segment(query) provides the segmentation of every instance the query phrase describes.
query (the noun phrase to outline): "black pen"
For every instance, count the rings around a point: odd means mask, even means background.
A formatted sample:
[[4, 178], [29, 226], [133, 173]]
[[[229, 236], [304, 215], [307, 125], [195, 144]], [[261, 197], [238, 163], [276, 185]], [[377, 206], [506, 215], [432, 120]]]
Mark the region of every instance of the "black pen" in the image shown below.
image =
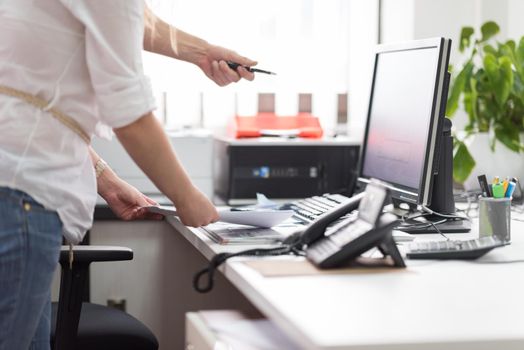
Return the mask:
[[272, 75], [276, 75], [276, 73], [260, 69], [254, 68], [247, 66], [241, 65], [241, 64], [230, 61], [226, 61], [227, 65], [232, 69], [235, 70], [240, 66], [241, 66], [250, 72], [257, 73], [262, 73]]

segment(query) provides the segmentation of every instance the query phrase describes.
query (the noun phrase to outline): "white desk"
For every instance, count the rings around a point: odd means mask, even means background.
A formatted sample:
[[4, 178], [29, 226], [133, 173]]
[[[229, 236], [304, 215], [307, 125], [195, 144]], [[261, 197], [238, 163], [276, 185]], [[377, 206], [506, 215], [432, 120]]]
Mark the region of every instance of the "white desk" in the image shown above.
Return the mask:
[[[405, 269], [338, 275], [280, 277], [265, 277], [244, 264], [244, 260], [253, 258], [236, 258], [227, 262], [221, 272], [267, 317], [275, 323], [292, 339], [306, 349], [315, 349], [524, 349], [524, 222], [512, 222], [512, 245], [496, 249], [477, 261], [422, 261], [407, 260], [408, 267]], [[245, 249], [250, 247], [227, 247], [213, 243], [207, 236], [196, 230], [189, 230], [174, 218], [169, 218], [168, 222], [187, 239], [208, 259], [218, 252]], [[494, 263], [510, 260], [523, 260], [519, 263]]]

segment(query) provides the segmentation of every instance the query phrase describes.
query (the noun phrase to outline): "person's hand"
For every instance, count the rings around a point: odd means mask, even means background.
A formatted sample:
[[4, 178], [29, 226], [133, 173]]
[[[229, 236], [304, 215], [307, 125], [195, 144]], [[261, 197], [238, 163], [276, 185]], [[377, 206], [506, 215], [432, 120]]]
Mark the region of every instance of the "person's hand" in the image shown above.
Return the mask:
[[120, 219], [127, 220], [148, 219], [159, 220], [164, 217], [160, 214], [152, 213], [147, 211], [144, 206], [157, 205], [158, 203], [143, 194], [134, 187], [123, 180], [118, 178], [111, 182], [110, 188], [106, 190], [103, 196], [111, 209]]
[[182, 223], [187, 226], [196, 227], [205, 226], [220, 219], [218, 213], [215, 207], [205, 195], [196, 188], [192, 186], [193, 187], [185, 191], [184, 197], [175, 203], [178, 215]]
[[[257, 64], [257, 62], [242, 56], [231, 50], [222, 47], [211, 45], [206, 49], [206, 55], [201, 58], [196, 64], [202, 69], [205, 74], [219, 86], [225, 86], [233, 82], [237, 82], [242, 78], [250, 81], [254, 80], [254, 73], [250, 72], [241, 66], [253, 66]], [[227, 61], [238, 63], [241, 65], [235, 70], [232, 69], [227, 65]]]

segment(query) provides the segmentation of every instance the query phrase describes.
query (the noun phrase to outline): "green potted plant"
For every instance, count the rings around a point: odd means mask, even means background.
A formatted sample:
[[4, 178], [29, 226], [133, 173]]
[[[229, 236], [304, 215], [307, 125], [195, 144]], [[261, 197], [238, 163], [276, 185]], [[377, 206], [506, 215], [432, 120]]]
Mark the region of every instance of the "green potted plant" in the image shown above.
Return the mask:
[[[461, 106], [467, 114], [467, 122], [463, 131], [455, 132], [454, 153], [454, 180], [459, 183], [464, 183], [475, 169], [492, 164], [498, 166], [492, 171], [505, 171], [499, 167], [505, 162], [518, 162], [510, 165], [520, 174], [486, 174], [490, 176], [518, 176], [523, 175], [524, 164], [521, 152], [524, 148], [522, 137], [524, 130], [524, 36], [517, 42], [513, 40], [502, 42], [494, 40], [500, 29], [496, 22], [490, 21], [482, 24], [480, 37], [476, 37], [473, 27], [463, 27], [460, 34], [459, 51], [467, 57], [460, 70], [454, 72], [447, 103], [447, 116], [452, 117]], [[489, 149], [482, 151], [476, 155], [471, 150], [471, 139], [478, 137], [483, 134], [484, 144], [489, 145]], [[493, 153], [497, 148], [497, 155], [508, 150], [513, 160], [507, 159], [496, 162], [493, 156], [480, 162], [477, 158], [487, 153]]]

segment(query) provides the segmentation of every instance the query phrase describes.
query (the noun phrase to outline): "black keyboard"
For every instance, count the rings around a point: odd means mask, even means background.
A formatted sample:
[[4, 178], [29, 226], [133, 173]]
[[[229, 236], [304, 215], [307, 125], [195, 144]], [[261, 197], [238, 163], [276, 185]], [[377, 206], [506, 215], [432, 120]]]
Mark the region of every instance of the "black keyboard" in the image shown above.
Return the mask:
[[280, 209], [290, 209], [294, 211], [293, 218], [306, 224], [311, 222], [321, 215], [330, 210], [339, 206], [343, 203], [349, 200], [349, 198], [340, 194], [325, 194], [321, 196], [314, 196], [288, 203], [283, 205]]
[[412, 242], [409, 247], [409, 252], [405, 255], [410, 259], [475, 259], [485, 254], [493, 249], [508, 244], [495, 237], [481, 237], [483, 238], [461, 241], [456, 240], [436, 241], [430, 241]]

